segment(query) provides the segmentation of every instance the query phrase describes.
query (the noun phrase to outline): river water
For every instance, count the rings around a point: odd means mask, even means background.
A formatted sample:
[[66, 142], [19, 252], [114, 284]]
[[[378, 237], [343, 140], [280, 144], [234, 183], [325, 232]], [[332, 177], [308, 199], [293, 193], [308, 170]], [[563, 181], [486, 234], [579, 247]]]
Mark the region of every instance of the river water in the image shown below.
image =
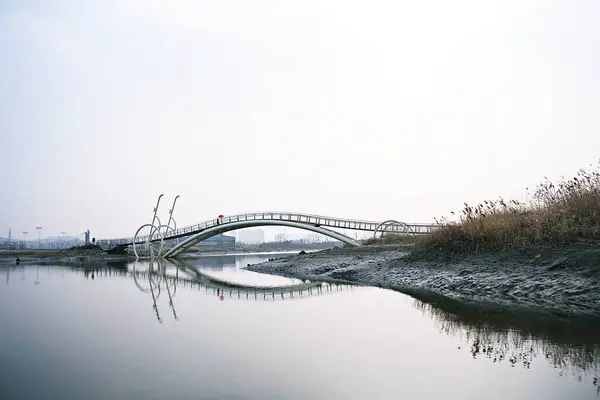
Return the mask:
[[[116, 265], [112, 268], [90, 269], [56, 266], [0, 266], [0, 320], [0, 399], [599, 399], [600, 327], [575, 327], [567, 321], [517, 330], [511, 328], [511, 315], [483, 316], [472, 310], [445, 311], [443, 304], [432, 306], [395, 292], [376, 288], [311, 283], [248, 272], [241, 267], [264, 260], [272, 255], [200, 257], [184, 265], [165, 262]], [[226, 281], [237, 287], [225, 288]], [[300, 285], [297, 291], [289, 285]]]

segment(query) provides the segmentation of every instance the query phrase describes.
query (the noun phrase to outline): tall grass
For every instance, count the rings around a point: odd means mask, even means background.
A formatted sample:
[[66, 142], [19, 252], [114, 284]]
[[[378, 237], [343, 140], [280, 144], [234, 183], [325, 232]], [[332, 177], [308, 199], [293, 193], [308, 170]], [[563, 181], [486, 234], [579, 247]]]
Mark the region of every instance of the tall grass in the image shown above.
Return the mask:
[[584, 240], [600, 240], [600, 161], [597, 166], [590, 171], [581, 169], [574, 178], [553, 183], [547, 179], [536, 187], [531, 200], [524, 202], [513, 200], [507, 201], [501, 198], [494, 201], [486, 201], [475, 206], [465, 203], [464, 207], [459, 213], [457, 222], [452, 222], [445, 218], [437, 222], [441, 225], [439, 229], [426, 237], [421, 243], [424, 248], [464, 252], [492, 251], [550, 245], [563, 245]]
[[415, 236], [407, 234], [401, 234], [389, 233], [384, 236], [375, 238], [375, 237], [362, 240], [362, 244], [367, 245], [406, 245], [415, 244], [416, 240]]

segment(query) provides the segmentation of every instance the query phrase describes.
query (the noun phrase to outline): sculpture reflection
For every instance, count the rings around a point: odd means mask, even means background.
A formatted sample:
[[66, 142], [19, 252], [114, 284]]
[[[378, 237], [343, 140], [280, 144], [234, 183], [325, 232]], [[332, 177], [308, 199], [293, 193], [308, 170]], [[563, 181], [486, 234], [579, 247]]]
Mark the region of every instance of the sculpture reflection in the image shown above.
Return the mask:
[[[176, 268], [174, 279], [168, 279], [166, 272], [166, 268], [161, 259], [153, 258], [148, 263], [147, 267], [142, 270], [144, 274], [140, 274], [138, 263], [136, 260], [132, 266], [132, 273], [135, 284], [142, 293], [150, 293], [153, 301], [153, 309], [159, 324], [163, 322], [157, 305], [157, 301], [164, 289], [169, 297], [169, 303], [174, 319], [178, 320], [173, 300], [177, 290], [177, 285], [179, 274], [179, 268]], [[142, 275], [145, 275], [145, 279], [140, 279]]]

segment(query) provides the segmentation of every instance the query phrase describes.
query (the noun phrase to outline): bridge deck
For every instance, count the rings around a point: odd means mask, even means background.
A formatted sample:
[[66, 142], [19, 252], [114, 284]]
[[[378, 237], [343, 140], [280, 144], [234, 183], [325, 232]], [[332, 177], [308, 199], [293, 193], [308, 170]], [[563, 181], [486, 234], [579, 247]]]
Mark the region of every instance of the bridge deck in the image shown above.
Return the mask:
[[[224, 225], [235, 222], [253, 220], [258, 221], [262, 220], [269, 221], [292, 221], [302, 223], [309, 225], [333, 228], [366, 231], [374, 232], [381, 223], [374, 221], [365, 221], [330, 217], [297, 213], [285, 212], [261, 212], [257, 213], [239, 214], [230, 216], [226, 216], [217, 222], [216, 218], [211, 220], [177, 229], [163, 240], [170, 240], [188, 236], [201, 232], [206, 229], [219, 225]], [[437, 225], [424, 223], [407, 223], [406, 225], [410, 227], [415, 234], [425, 234], [431, 232]], [[133, 244], [134, 238], [109, 239], [98, 240], [98, 244], [109, 246], [124, 246]], [[391, 232], [403, 232], [404, 227], [393, 225], [386, 231]], [[138, 243], [145, 242], [145, 237], [138, 238]]]

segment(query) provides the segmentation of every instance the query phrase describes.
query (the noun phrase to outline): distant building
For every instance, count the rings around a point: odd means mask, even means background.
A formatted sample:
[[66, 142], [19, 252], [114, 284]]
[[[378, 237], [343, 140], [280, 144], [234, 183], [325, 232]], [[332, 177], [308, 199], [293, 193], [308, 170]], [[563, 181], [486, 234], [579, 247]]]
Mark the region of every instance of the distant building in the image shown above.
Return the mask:
[[242, 229], [237, 232], [239, 242], [247, 244], [259, 244], [264, 243], [264, 231], [260, 229], [254, 229], [256, 230], [248, 229]]
[[306, 235], [303, 239], [305, 243], [318, 243], [320, 240], [320, 235], [316, 234], [308, 234], [310, 235]]
[[215, 248], [230, 249], [235, 248], [236, 239], [232, 236], [222, 235], [217, 235], [200, 242], [196, 244], [196, 247], [203, 248]]

